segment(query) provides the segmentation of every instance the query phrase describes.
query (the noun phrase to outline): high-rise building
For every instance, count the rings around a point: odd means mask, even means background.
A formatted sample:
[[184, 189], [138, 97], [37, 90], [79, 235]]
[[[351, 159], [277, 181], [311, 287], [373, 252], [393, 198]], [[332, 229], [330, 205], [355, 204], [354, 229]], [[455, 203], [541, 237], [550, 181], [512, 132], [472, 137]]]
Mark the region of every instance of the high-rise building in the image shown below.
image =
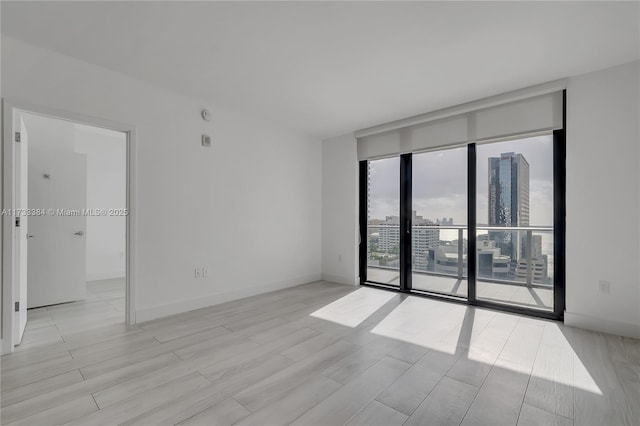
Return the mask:
[[[529, 225], [529, 164], [522, 154], [510, 152], [502, 154], [498, 157], [490, 157], [488, 171], [489, 191], [488, 196], [489, 213], [488, 211], [489, 226], [498, 226], [513, 227]], [[501, 249], [503, 255], [511, 256], [513, 262], [523, 256], [522, 243], [517, 231], [489, 231], [489, 239], [496, 241], [497, 246]]]
[[[435, 223], [418, 215], [413, 210], [412, 215], [412, 245], [413, 269], [419, 271], [427, 271], [429, 264], [429, 250], [437, 247], [439, 242], [440, 230], [432, 228]], [[375, 230], [376, 234], [376, 243], [379, 252], [398, 255], [399, 251], [400, 239], [399, 216], [386, 216], [385, 220], [370, 220], [368, 225], [375, 225], [370, 228]], [[370, 240], [373, 236], [369, 236]]]
[[500, 157], [489, 157], [489, 226], [529, 226], [529, 164], [522, 154], [510, 153], [501, 153]]
[[430, 255], [430, 251], [438, 247], [440, 235], [440, 231], [433, 228], [434, 222], [416, 214], [416, 211], [412, 211], [412, 254], [413, 270], [424, 272], [433, 268], [433, 260]]

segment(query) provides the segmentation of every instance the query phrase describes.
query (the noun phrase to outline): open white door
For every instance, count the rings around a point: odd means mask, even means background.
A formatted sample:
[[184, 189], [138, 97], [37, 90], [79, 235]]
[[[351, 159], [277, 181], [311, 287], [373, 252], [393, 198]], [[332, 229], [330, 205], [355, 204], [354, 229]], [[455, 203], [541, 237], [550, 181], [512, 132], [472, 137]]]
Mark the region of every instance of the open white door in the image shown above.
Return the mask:
[[29, 235], [33, 237], [29, 240], [29, 283], [28, 292], [29, 308], [81, 300], [86, 297], [86, 217], [82, 212], [87, 206], [87, 155], [66, 151], [47, 150], [42, 148], [31, 147], [30, 151], [29, 166], [29, 205], [36, 208], [54, 209], [56, 213], [30, 217]]
[[15, 270], [14, 293], [15, 302], [14, 341], [15, 346], [21, 342], [27, 322], [27, 299], [28, 241], [29, 217], [26, 213], [28, 206], [28, 137], [23, 118], [18, 115], [16, 126], [19, 130], [19, 139], [16, 134], [15, 157], [16, 176], [15, 185], [15, 207], [20, 214], [16, 214], [15, 251]]
[[[136, 211], [130, 203], [135, 197], [135, 161], [131, 160], [134, 151], [135, 127], [116, 123], [2, 99], [2, 144], [0, 160], [3, 169], [1, 178], [3, 212], [0, 236], [2, 240], [1, 262], [2, 288], [0, 301], [2, 318], [2, 333], [0, 337], [0, 354], [10, 353], [22, 340], [27, 323], [27, 308], [85, 299], [86, 293], [86, 216], [79, 214], [67, 216], [48, 215], [42, 216], [20, 215], [20, 226], [16, 226], [16, 211], [23, 209], [52, 209], [81, 210], [87, 208], [87, 156], [69, 151], [64, 159], [51, 153], [36, 153], [29, 146], [27, 130], [21, 116], [26, 113], [54, 117], [73, 122], [92, 123], [96, 126], [127, 133], [127, 210]], [[135, 239], [135, 220], [127, 216], [126, 229], [127, 241], [126, 254], [127, 292], [126, 297], [127, 323], [135, 323], [134, 298], [134, 263], [132, 256]], [[35, 188], [40, 197], [32, 202]], [[31, 128], [31, 146], [36, 136]]]

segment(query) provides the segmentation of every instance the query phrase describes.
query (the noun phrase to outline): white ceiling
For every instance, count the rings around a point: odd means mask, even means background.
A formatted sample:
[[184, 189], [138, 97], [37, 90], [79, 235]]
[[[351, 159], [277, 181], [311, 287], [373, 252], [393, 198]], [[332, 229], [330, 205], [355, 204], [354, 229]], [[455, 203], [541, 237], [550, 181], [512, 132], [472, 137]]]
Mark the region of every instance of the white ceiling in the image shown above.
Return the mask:
[[125, 73], [198, 98], [260, 116], [319, 137], [327, 137], [539, 83], [635, 60], [640, 57], [639, 3], [589, 2], [190, 2], [1, 2], [2, 33], [7, 35]]

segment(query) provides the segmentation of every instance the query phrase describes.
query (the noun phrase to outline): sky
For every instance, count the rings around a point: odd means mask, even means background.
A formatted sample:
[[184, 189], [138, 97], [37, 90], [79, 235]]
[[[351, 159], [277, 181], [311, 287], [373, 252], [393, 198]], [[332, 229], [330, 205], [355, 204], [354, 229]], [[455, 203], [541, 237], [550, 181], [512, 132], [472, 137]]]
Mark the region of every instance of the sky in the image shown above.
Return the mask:
[[[442, 151], [414, 154], [412, 162], [413, 179], [413, 208], [419, 215], [432, 220], [452, 217], [455, 225], [465, 225], [467, 214], [467, 147]], [[478, 224], [486, 224], [488, 220], [488, 157], [498, 157], [501, 153], [512, 152], [523, 154], [530, 166], [530, 226], [553, 226], [553, 135], [541, 136], [511, 141], [480, 145], [476, 145], [477, 169], [477, 208], [476, 212]], [[399, 157], [370, 161], [371, 172], [370, 191], [370, 218], [383, 219], [387, 216], [399, 216]]]

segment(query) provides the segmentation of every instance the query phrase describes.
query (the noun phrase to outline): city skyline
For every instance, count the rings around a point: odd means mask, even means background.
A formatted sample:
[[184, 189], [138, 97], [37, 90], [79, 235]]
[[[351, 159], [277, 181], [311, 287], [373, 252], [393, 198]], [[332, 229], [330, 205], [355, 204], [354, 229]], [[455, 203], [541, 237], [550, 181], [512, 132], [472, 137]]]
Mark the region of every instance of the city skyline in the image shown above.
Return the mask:
[[[417, 214], [434, 221], [438, 218], [454, 218], [454, 225], [466, 225], [467, 220], [467, 149], [463, 147], [454, 149], [423, 154], [413, 154], [413, 209]], [[534, 226], [553, 226], [553, 139], [551, 134], [529, 138], [477, 146], [477, 186], [476, 191], [477, 205], [476, 212], [478, 225], [489, 225], [488, 168], [488, 157], [499, 157], [501, 153], [516, 152], [523, 155], [530, 165], [529, 196], [530, 202], [529, 225]], [[399, 216], [399, 157], [383, 159], [382, 161], [370, 161], [371, 168], [369, 192], [369, 219], [383, 219], [387, 216]]]
[[[446, 228], [451, 225], [466, 226], [466, 221], [454, 219], [455, 206], [466, 215], [467, 149], [463, 147], [439, 152], [416, 154], [412, 157], [412, 220], [411, 247], [413, 271], [462, 274], [466, 267], [466, 230]], [[552, 196], [553, 163], [552, 140], [551, 136], [492, 144], [476, 147], [476, 193], [478, 200], [476, 215], [486, 218], [487, 225], [502, 227], [526, 227], [530, 225], [531, 213], [548, 207], [547, 216], [552, 216]], [[552, 253], [548, 247], [552, 241], [547, 236], [510, 230], [480, 231], [477, 238], [478, 273], [480, 277], [547, 282]], [[384, 212], [384, 218], [375, 218], [376, 204], [368, 205], [368, 263], [373, 266], [399, 268], [398, 259], [400, 239], [399, 218], [395, 204], [399, 204], [399, 189], [381, 179], [385, 178], [399, 181], [399, 158], [370, 162], [368, 189], [368, 199], [374, 201], [381, 192], [376, 186], [386, 187], [393, 207]], [[420, 178], [439, 171], [438, 180], [425, 180]], [[546, 201], [538, 205], [531, 205], [532, 193], [534, 199]], [[426, 206], [431, 216], [425, 215], [417, 206]], [[531, 184], [532, 176], [543, 184]], [[452, 192], [445, 196], [442, 191], [448, 188]], [[528, 159], [530, 154], [534, 159], [532, 167]], [[441, 225], [442, 229], [424, 225]], [[532, 139], [538, 142], [534, 146]]]

